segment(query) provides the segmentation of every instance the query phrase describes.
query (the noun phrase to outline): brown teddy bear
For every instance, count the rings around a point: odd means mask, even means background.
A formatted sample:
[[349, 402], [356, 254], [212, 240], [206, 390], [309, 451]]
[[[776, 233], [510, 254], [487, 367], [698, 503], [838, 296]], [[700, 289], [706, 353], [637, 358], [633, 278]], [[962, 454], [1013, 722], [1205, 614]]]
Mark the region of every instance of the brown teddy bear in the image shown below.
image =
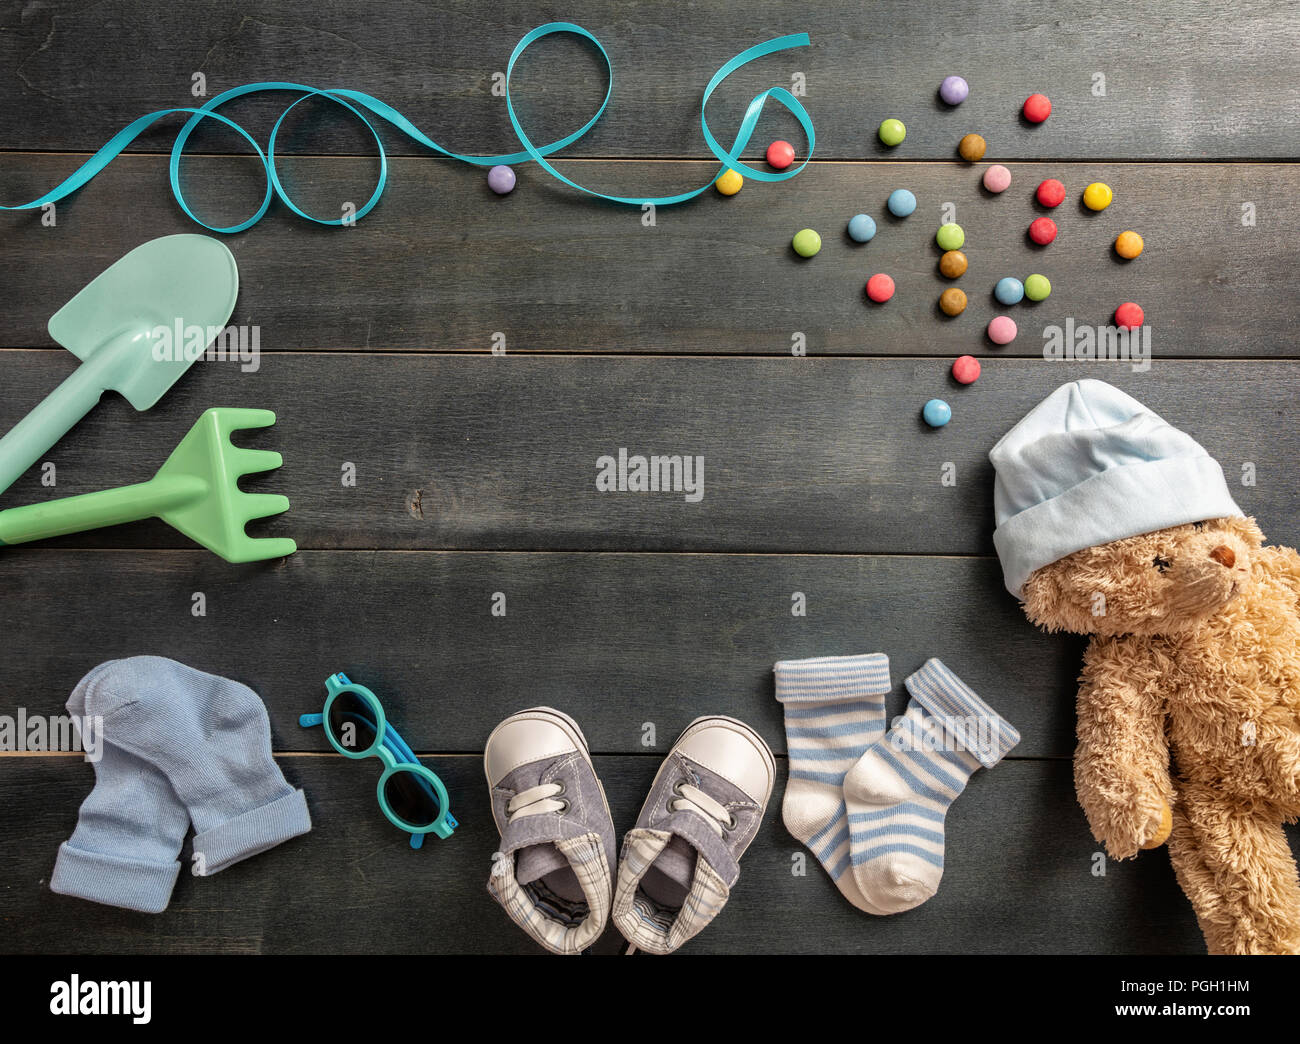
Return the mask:
[[1211, 954], [1300, 953], [1300, 879], [1281, 824], [1300, 817], [1300, 555], [1290, 548], [1265, 547], [1262, 531], [1233, 503], [1220, 468], [1196, 442], [1111, 385], [1087, 379], [1058, 389], [999, 442], [990, 455], [997, 473], [995, 540], [1010, 590], [1022, 599], [1028, 618], [1043, 629], [1091, 635], [1078, 697], [1078, 742], [1074, 763], [1076, 791], [1094, 835], [1114, 858], [1128, 858], [1167, 841], [1178, 881], [1191, 901]]

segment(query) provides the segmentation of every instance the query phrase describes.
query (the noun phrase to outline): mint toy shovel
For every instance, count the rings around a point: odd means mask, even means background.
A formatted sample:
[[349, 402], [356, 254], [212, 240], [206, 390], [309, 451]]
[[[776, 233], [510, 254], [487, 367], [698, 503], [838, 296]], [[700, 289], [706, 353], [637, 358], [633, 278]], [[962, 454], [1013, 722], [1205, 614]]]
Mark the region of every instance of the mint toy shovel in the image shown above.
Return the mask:
[[95, 406], [106, 390], [118, 391], [139, 411], [150, 409], [181, 377], [230, 319], [239, 287], [235, 260], [223, 243], [205, 235], [181, 234], [151, 240], [129, 252], [88, 284], [49, 320], [49, 334], [83, 363], [0, 441], [0, 494], [10, 486]]
[[265, 410], [226, 408], [207, 409], [152, 479], [143, 483], [0, 511], [0, 545], [15, 544], [156, 517], [232, 563], [251, 562], [289, 555], [296, 551], [296, 542], [287, 538], [251, 538], [244, 531], [245, 524], [254, 519], [282, 513], [291, 506], [282, 495], [248, 493], [237, 488], [239, 477], [275, 469], [283, 463], [279, 452], [236, 447], [229, 439], [232, 431], [268, 427], [275, 422], [275, 413]]

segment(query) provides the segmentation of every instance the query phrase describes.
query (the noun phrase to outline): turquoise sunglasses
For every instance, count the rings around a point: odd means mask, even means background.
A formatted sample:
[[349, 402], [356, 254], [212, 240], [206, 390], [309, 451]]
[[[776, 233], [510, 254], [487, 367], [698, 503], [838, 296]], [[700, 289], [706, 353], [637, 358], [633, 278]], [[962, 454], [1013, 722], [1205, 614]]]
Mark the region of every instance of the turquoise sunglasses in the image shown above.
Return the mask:
[[300, 715], [299, 724], [304, 727], [323, 726], [327, 739], [340, 754], [351, 759], [380, 758], [385, 767], [377, 785], [378, 802], [384, 814], [394, 825], [411, 834], [410, 844], [413, 849], [421, 849], [425, 834], [433, 833], [446, 840], [459, 824], [450, 812], [447, 791], [438, 776], [420, 762], [393, 726], [387, 722], [381, 703], [370, 689], [352, 682], [344, 673], [336, 673], [326, 680], [327, 697], [322, 713]]

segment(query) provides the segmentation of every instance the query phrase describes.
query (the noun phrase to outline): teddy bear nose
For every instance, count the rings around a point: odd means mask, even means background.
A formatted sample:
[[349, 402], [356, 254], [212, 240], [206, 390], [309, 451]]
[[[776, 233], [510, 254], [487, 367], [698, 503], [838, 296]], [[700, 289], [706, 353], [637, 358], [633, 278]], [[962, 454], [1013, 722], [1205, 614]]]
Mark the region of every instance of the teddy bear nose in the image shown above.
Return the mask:
[[1227, 569], [1231, 569], [1235, 563], [1235, 555], [1231, 548], [1223, 545], [1219, 545], [1210, 551], [1209, 557]]

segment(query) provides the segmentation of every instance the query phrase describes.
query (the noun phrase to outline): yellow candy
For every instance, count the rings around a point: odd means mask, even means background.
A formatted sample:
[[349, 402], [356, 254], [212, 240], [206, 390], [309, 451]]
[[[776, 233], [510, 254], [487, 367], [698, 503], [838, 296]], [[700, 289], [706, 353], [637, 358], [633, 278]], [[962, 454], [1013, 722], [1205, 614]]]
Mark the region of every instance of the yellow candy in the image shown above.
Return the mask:
[[738, 172], [732, 169], [727, 169], [715, 180], [715, 186], [720, 193], [727, 196], [733, 195], [739, 192], [743, 185], [743, 178]]
[[1104, 183], [1096, 182], [1088, 185], [1084, 190], [1083, 199], [1085, 206], [1094, 211], [1100, 211], [1105, 209], [1112, 203], [1113, 193], [1110, 187]]

